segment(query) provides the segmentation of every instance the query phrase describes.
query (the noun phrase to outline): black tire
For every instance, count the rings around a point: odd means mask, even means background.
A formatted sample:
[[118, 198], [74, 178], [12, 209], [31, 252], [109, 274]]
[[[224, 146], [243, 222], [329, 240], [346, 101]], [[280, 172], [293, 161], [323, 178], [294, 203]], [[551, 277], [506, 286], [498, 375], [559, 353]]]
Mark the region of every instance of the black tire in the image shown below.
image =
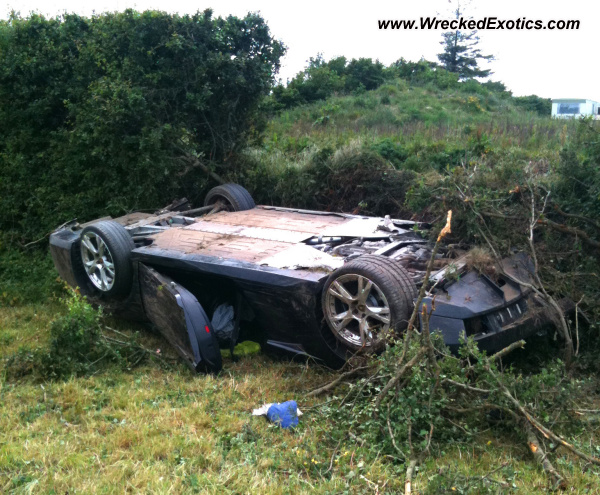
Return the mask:
[[205, 199], [205, 206], [213, 205], [220, 201], [225, 203], [229, 211], [243, 211], [253, 209], [256, 205], [250, 193], [243, 187], [234, 183], [228, 183], [214, 188], [209, 191]]
[[[117, 222], [108, 220], [97, 222], [84, 228], [81, 233], [75, 256], [73, 257], [74, 269], [77, 273], [77, 278], [86, 282], [81, 288], [90, 296], [103, 299], [122, 299], [130, 295], [133, 279], [133, 269], [131, 259], [131, 251], [135, 247], [133, 240], [126, 229]], [[113, 275], [110, 287], [101, 288], [93, 278], [100, 278], [98, 268], [91, 275], [86, 269], [86, 259], [90, 260], [90, 250], [86, 248], [83, 240], [99, 239], [104, 243], [112, 260]], [[103, 265], [107, 269], [106, 258]], [[100, 261], [96, 266], [101, 265]]]
[[[360, 309], [352, 308], [341, 301], [337, 301], [335, 296], [328, 295], [328, 291], [334, 282], [346, 279], [352, 282], [352, 276], [360, 276], [373, 283], [373, 292], [377, 289], [377, 293], [369, 296], [375, 304], [381, 293], [385, 298], [386, 302], [385, 306], [389, 309], [389, 332], [396, 335], [405, 330], [414, 307], [414, 300], [417, 296], [417, 288], [410, 275], [398, 261], [379, 255], [363, 255], [333, 272], [326, 281], [322, 293], [322, 307], [325, 320], [324, 331], [329, 330], [335, 338], [333, 345], [329, 344], [336, 354], [348, 354], [347, 350], [355, 352], [365, 348], [364, 340], [358, 336], [358, 342], [353, 341], [352, 328], [353, 320], [347, 327], [337, 330], [329, 315], [334, 311], [341, 314], [345, 309], [348, 313], [358, 310], [360, 315]], [[371, 350], [378, 351], [382, 349], [385, 343], [385, 339], [378, 341], [373, 337]], [[365, 315], [365, 320], [376, 325], [386, 326], [374, 318]], [[369, 306], [366, 302], [363, 307], [363, 311]], [[324, 335], [329, 343], [333, 340]], [[357, 329], [361, 323], [356, 322]]]

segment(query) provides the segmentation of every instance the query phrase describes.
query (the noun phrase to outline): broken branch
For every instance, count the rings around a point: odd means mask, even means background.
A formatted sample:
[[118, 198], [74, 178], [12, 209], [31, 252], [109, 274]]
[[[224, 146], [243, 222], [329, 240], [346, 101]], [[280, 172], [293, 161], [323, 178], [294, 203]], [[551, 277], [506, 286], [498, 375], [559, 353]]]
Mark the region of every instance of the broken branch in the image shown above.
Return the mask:
[[524, 426], [527, 436], [528, 447], [533, 456], [541, 465], [543, 469], [552, 481], [553, 489], [560, 488], [566, 488], [566, 483], [564, 479], [556, 470], [548, 458], [546, 453], [543, 449], [532, 427], [528, 422], [524, 422]]
[[317, 396], [322, 394], [334, 388], [343, 380], [357, 374], [358, 373], [369, 368], [368, 366], [362, 366], [351, 370], [340, 375], [334, 380], [321, 387], [318, 388], [308, 393], [307, 396]]
[[554, 205], [554, 210], [562, 216], [563, 216], [567, 218], [572, 218], [584, 221], [595, 227], [596, 229], [600, 231], [600, 223], [599, 223], [588, 217], [581, 215], [567, 213], [562, 210], [556, 205]]
[[600, 249], [600, 242], [593, 239], [584, 231], [580, 229], [574, 227], [570, 227], [563, 224], [556, 223], [548, 219], [542, 219], [538, 220], [539, 225], [544, 225], [549, 227], [559, 232], [568, 234], [576, 236], [580, 238], [587, 244], [597, 249]]
[[504, 348], [491, 356], [489, 360], [496, 361], [507, 355], [513, 351], [517, 349], [525, 347], [525, 343], [524, 339], [519, 341], [515, 342]]

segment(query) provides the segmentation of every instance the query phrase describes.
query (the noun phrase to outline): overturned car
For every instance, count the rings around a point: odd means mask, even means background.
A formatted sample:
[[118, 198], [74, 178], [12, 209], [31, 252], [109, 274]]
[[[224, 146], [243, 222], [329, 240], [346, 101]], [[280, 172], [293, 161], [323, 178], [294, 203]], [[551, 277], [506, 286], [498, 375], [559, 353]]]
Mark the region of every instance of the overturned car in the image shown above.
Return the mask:
[[[405, 330], [433, 248], [419, 232], [428, 226], [403, 220], [256, 205], [247, 190], [236, 184], [225, 184], [209, 191], [204, 207], [191, 209], [184, 199], [154, 214], [134, 213], [117, 218], [104, 218], [81, 225], [74, 221], [59, 227], [50, 237], [51, 254], [61, 277], [91, 299], [119, 315], [152, 322], [194, 370], [218, 371], [222, 367], [220, 347], [232, 347], [249, 333], [271, 348], [312, 356], [335, 368], [357, 351], [381, 346], [390, 332], [398, 334]], [[445, 247], [435, 257], [436, 270], [430, 275], [434, 285], [424, 302], [430, 304], [435, 295], [435, 309], [430, 320], [431, 329], [442, 333], [446, 345], [457, 349], [462, 335], [472, 336], [482, 349], [493, 351], [536, 332], [546, 321], [535, 294], [514, 280], [530, 282], [532, 266], [528, 257], [520, 254], [504, 260], [502, 269], [494, 277], [467, 268], [465, 252]]]

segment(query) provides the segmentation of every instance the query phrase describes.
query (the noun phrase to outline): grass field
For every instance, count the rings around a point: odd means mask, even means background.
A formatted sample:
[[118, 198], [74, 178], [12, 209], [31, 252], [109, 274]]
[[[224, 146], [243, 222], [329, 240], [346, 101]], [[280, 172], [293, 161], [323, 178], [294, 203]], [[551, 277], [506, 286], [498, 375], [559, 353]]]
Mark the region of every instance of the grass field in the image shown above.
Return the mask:
[[[174, 359], [165, 367], [152, 360], [130, 371], [110, 368], [94, 376], [40, 383], [27, 379], [13, 383], [3, 379], [0, 385], [0, 493], [261, 493], [397, 493], [403, 490], [404, 466], [396, 459], [372, 454], [373, 450], [338, 431], [329, 416], [332, 397], [307, 400], [304, 393], [331, 379], [331, 373], [313, 364], [284, 362], [257, 353], [234, 362], [226, 360], [223, 372], [217, 376], [195, 375]], [[419, 470], [412, 490], [417, 493], [542, 493], [548, 485], [544, 473], [531, 459], [524, 444], [509, 431], [498, 434], [489, 429], [466, 434], [464, 441], [447, 444], [447, 448], [432, 455]], [[3, 358], [23, 347], [33, 347], [44, 344], [50, 320], [63, 309], [55, 304], [0, 308], [0, 351]], [[264, 403], [296, 399], [304, 413], [296, 430], [287, 432], [267, 423], [263, 417], [251, 417], [251, 409]], [[568, 477], [572, 493], [600, 493], [597, 470], [567, 457], [559, 457], [555, 466]], [[157, 336], [144, 332], [143, 345], [171, 357], [168, 345]], [[587, 447], [598, 439], [598, 425], [582, 430], [576, 443]], [[118, 321], [120, 329], [141, 329]]]

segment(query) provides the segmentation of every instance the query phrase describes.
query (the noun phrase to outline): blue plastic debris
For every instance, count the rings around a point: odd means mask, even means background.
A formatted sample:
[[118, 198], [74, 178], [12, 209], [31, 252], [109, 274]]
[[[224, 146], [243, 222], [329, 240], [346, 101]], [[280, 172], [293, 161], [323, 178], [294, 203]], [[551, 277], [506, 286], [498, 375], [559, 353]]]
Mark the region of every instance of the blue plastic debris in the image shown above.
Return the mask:
[[292, 400], [282, 403], [272, 404], [267, 411], [267, 418], [272, 422], [284, 428], [291, 428], [297, 426], [299, 421], [298, 416], [298, 409], [296, 401]]

